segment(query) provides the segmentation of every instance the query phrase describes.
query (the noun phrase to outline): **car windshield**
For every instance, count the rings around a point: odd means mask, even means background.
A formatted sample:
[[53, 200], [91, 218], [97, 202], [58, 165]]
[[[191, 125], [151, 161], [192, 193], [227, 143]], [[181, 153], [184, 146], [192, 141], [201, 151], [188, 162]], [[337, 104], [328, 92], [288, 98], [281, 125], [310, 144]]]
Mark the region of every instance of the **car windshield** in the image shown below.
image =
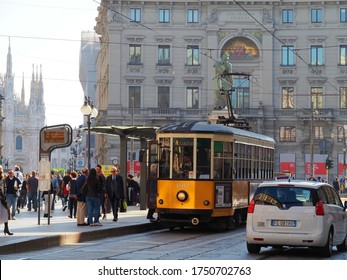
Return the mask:
[[293, 206], [311, 206], [315, 204], [312, 198], [312, 191], [311, 189], [289, 186], [265, 186], [257, 189], [255, 193], [254, 198], [256, 204], [269, 205], [274, 205], [280, 208], [289, 208]]

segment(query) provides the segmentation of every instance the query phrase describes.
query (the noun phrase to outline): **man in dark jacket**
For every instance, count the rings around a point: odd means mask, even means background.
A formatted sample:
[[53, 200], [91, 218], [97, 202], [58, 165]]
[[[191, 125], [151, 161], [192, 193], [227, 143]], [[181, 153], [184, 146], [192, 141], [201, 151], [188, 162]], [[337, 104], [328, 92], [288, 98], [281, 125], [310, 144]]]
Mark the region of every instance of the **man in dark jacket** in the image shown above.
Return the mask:
[[86, 168], [82, 168], [82, 175], [78, 176], [76, 184], [77, 186], [77, 212], [76, 216], [77, 220], [77, 226], [85, 226], [89, 225], [85, 222], [85, 217], [87, 216], [87, 212], [86, 199], [83, 193], [83, 187], [85, 182], [88, 175], [88, 169]]
[[338, 177], [335, 177], [334, 181], [333, 182], [333, 186], [338, 193], [339, 193], [340, 189], [340, 185], [339, 182]]
[[28, 211], [31, 211], [32, 206], [33, 208], [36, 213], [37, 209], [37, 204], [38, 186], [38, 179], [36, 176], [36, 172], [32, 170], [32, 174], [30, 178], [28, 179], [27, 184], [28, 190], [27, 194], [28, 198]]
[[106, 190], [109, 198], [111, 202], [113, 214], [114, 219], [113, 220], [115, 223], [118, 219], [118, 213], [119, 203], [120, 199], [124, 199], [124, 185], [122, 176], [119, 173], [119, 169], [117, 166], [113, 167], [112, 166], [111, 172], [112, 174], [107, 177], [106, 180]]

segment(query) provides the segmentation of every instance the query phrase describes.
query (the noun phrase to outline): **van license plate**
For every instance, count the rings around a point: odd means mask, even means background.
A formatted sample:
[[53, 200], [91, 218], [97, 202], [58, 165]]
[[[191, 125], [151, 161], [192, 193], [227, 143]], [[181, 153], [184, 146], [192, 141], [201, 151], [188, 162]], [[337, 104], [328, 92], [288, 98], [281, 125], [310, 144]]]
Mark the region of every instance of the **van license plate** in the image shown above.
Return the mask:
[[296, 221], [294, 220], [271, 220], [271, 226], [275, 226], [288, 227], [296, 227]]

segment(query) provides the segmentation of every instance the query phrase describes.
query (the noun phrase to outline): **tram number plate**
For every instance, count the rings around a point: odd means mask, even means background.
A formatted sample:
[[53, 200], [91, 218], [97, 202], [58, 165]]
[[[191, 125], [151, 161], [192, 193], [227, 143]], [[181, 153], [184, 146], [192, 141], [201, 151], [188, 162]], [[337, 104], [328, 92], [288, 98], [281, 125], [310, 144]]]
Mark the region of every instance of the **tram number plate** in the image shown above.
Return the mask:
[[271, 220], [271, 226], [275, 226], [288, 227], [296, 227], [296, 221], [294, 220]]

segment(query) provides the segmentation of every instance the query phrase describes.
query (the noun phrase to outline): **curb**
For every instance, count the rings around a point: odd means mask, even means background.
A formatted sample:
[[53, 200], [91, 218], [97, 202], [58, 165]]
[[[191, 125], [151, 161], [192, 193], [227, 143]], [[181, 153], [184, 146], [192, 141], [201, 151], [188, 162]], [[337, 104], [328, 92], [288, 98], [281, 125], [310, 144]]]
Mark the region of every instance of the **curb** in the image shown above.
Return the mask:
[[31, 251], [47, 249], [53, 247], [67, 245], [75, 243], [82, 243], [88, 241], [119, 236], [127, 234], [133, 234], [157, 230], [162, 229], [159, 223], [147, 223], [145, 224], [134, 225], [115, 228], [99, 229], [91, 231], [73, 233], [65, 234], [60, 234], [52, 236], [48, 236], [40, 238], [31, 239], [24, 241], [20, 241], [16, 243], [0, 246], [0, 254], [8, 254], [28, 252]]

